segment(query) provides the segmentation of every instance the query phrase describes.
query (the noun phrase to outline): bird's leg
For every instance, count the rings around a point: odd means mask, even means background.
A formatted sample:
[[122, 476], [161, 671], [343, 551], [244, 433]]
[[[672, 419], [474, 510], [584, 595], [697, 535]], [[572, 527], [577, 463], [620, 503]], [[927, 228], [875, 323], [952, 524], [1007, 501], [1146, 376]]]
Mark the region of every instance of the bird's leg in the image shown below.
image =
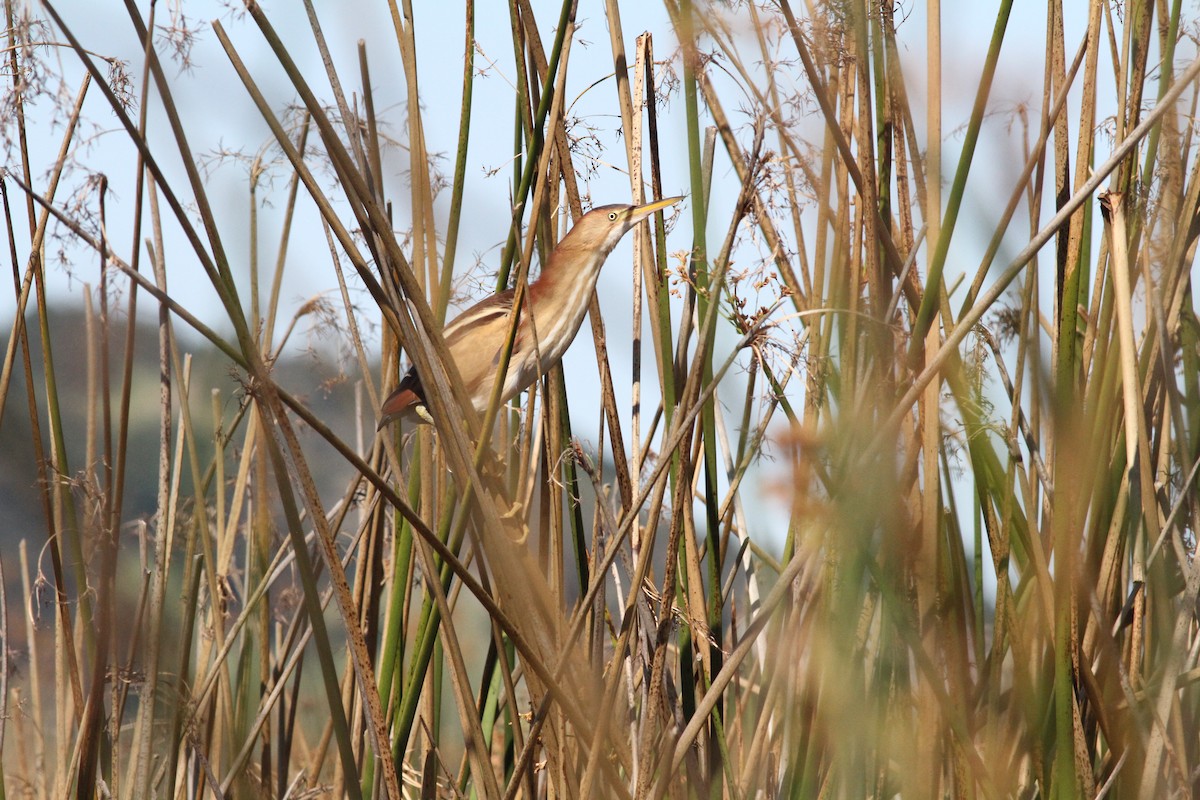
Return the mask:
[[513, 503], [504, 487], [502, 460], [493, 451], [493, 457], [481, 465], [480, 476], [486, 489], [491, 496], [500, 512], [500, 521], [504, 525], [506, 536], [515, 544], [524, 544], [528, 536], [528, 529], [523, 523], [524, 504], [518, 501]]
[[[507, 521], [516, 520], [518, 516], [524, 509], [523, 503], [516, 501], [510, 508], [501, 515], [501, 518]], [[524, 539], [526, 534], [522, 534], [522, 542]]]

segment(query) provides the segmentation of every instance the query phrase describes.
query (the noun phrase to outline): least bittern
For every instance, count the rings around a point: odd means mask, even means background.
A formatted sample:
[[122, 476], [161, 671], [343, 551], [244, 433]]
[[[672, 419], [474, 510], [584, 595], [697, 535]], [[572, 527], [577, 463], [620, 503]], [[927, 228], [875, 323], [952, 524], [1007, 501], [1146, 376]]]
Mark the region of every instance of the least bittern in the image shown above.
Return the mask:
[[[528, 286], [503, 384], [500, 399], [503, 404], [530, 386], [537, 378], [558, 363], [579, 330], [603, 263], [624, 234], [651, 214], [678, 202], [683, 197], [671, 197], [639, 206], [603, 205], [583, 215], [554, 249], [537, 279]], [[509, 289], [484, 299], [455, 318], [444, 331], [447, 348], [476, 410], [484, 414], [491, 397], [502, 354], [510, 330], [515, 290]], [[398, 419], [431, 421], [420, 376], [411, 367], [382, 406], [379, 428]]]

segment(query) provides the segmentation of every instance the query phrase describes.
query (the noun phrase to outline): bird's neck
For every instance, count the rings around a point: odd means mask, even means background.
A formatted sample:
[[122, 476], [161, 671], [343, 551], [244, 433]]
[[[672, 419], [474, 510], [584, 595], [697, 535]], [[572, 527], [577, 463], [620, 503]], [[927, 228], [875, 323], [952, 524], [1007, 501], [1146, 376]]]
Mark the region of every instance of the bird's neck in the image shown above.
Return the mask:
[[557, 246], [544, 266], [538, 278], [530, 287], [531, 295], [557, 299], [563, 303], [563, 310], [586, 306], [591, 293], [595, 286], [600, 271], [608, 252], [598, 252], [594, 249], [574, 246], [569, 236]]
[[542, 366], [552, 365], [564, 352], [580, 327], [598, 278], [599, 271], [607, 254], [564, 247], [565, 241], [555, 251], [544, 267], [540, 276], [529, 288], [529, 302], [536, 337], [541, 343], [537, 349]]

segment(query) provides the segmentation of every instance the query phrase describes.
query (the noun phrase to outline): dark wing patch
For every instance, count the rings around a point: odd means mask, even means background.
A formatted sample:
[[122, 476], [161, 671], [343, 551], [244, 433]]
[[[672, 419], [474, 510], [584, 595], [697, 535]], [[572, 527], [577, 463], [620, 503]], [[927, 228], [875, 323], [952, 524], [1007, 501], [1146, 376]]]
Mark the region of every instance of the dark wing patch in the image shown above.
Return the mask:
[[408, 369], [399, 382], [393, 394], [397, 394], [404, 391], [410, 391], [424, 401], [424, 394], [421, 382], [416, 372], [415, 366]]

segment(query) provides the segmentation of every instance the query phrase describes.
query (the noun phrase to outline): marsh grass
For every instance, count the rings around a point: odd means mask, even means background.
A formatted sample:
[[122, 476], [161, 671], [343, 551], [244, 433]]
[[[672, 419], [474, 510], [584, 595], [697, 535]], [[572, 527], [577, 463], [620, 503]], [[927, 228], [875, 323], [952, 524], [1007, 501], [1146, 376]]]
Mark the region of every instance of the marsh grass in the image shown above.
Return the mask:
[[[686, 210], [633, 231], [632, 394], [613, 373], [609, 333], [594, 301], [589, 320], [602, 396], [601, 419], [573, 422], [561, 369], [552, 370], [515, 406], [468, 414], [439, 333], [464, 261], [458, 254], [478, 58], [472, 1], [466, 2], [458, 146], [427, 140], [412, 4], [389, 0], [408, 113], [384, 130], [364, 44], [354, 65], [335, 63], [315, 4], [303, 4], [325, 73], [307, 73], [274, 27], [276, 12], [250, 2], [236, 20], [260, 37], [252, 63], [217, 20], [210, 27], [245, 92], [273, 134], [269, 146], [246, 160], [251, 210], [267, 197], [284, 222], [272, 230], [251, 213], [236, 229], [279, 240], [275, 264], [235, 256], [177, 108], [171, 58], [187, 60], [196, 25], [169, 4], [111, 4], [143, 44], [143, 59], [128, 68], [98, 52], [54, 1], [37, 20], [8, 0], [5, 214], [17, 309], [0, 378], [0, 413], [25, 415], [45, 535], [3, 545], [0, 797], [1188, 797], [1200, 792], [1200, 567], [1195, 563], [1200, 455], [1200, 328], [1191, 287], [1200, 209], [1194, 21], [1180, 1], [1045, 9], [1043, 92], [1009, 135], [1020, 145], [1000, 192], [977, 175], [1002, 48], [1011, 40], [1010, 0], [999, 3], [982, 71], [974, 80], [966, 124], [948, 131], [939, 3], [900, 9], [892, 3], [665, 3], [673, 39], [625, 35], [618, 0], [603, 3], [623, 145], [601, 155], [627, 173], [633, 203], [664, 196], [664, 152], [685, 153]], [[602, 142], [571, 118], [566, 79], [577, 47], [573, 3], [540, 26], [528, 0], [512, 0], [512, 222], [493, 255], [498, 287], [524, 285], [589, 198], [585, 177]], [[105, 181], [77, 199], [62, 196], [86, 97], [103, 102], [134, 148], [131, 229], [110, 227]], [[86, 390], [63, 391], [45, 288], [52, 234], [95, 259], [87, 309]], [[333, 425], [277, 369], [302, 318], [337, 328], [354, 423]], [[337, 291], [282, 318], [294, 212], [316, 207], [329, 252], [307, 260]], [[435, 418], [462, 423], [372, 434], [373, 416], [403, 360], [421, 371]], [[157, 445], [130, 434], [147, 392], [134, 392], [137, 325], [112, 326], [150, 307], [157, 316]], [[30, 162], [28, 102], [59, 97], [61, 151], [50, 168]], [[196, 378], [180, 329], [202, 337], [240, 384], [234, 404]], [[220, 303], [220, 319], [203, 318], [171, 281], [181, 261], [202, 268]], [[131, 462], [157, 465], [155, 512], [138, 516], [126, 506]], [[88, 71], [74, 98], [45, 88], [49, 46]], [[278, 108], [257, 86], [263, 57], [285, 73], [299, 106]], [[777, 531], [750, 509], [773, 491], [790, 509]], [[898, 14], [926, 21], [923, 59], [912, 57]], [[408, 162], [404, 197], [384, 178], [398, 145]], [[994, 227], [982, 237], [962, 220], [972, 198]], [[1082, 41], [1066, 40], [1063, 14], [1087, 12]], [[684, 119], [682, 141], [660, 124], [666, 106]], [[85, 435], [66, 436], [63, 419], [83, 417]], [[170, 135], [146, 136], [148, 108]], [[586, 447], [574, 429], [600, 431]]]

